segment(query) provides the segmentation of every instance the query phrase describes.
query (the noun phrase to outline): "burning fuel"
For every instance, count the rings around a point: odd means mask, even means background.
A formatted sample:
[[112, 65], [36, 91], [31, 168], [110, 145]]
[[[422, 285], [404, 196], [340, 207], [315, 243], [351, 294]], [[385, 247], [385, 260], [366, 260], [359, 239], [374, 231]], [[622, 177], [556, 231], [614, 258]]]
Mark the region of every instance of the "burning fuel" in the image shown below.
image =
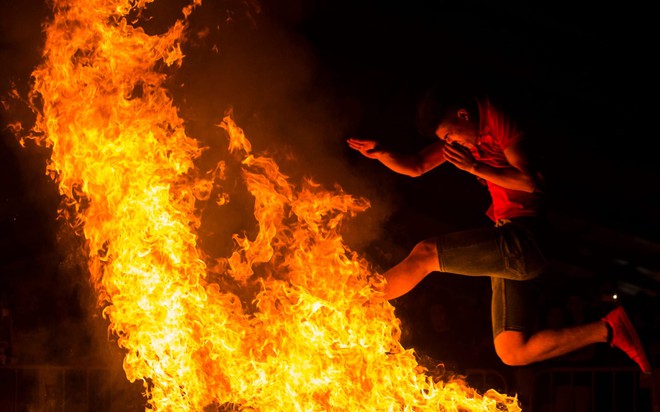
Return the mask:
[[[492, 390], [480, 395], [459, 379], [443, 381], [429, 375], [416, 361], [415, 352], [400, 345], [400, 324], [391, 305], [381, 296], [382, 276], [370, 270], [368, 263], [345, 245], [339, 232], [346, 219], [370, 207], [368, 201], [345, 193], [339, 187], [327, 189], [311, 180], [295, 183], [282, 173], [273, 159], [253, 152], [247, 137], [229, 114], [220, 123], [228, 138], [232, 162], [220, 158], [213, 178], [205, 179], [195, 165], [203, 150], [187, 133], [165, 85], [167, 74], [182, 64], [188, 16], [202, 3], [198, 0], [183, 8], [180, 19], [163, 34], [149, 35], [131, 21], [151, 0], [54, 0], [52, 18], [45, 24], [46, 36], [42, 62], [34, 71], [30, 100], [37, 120], [28, 137], [53, 151], [46, 170], [56, 182], [65, 201], [61, 211], [75, 227], [89, 250], [89, 269], [103, 315], [124, 356], [123, 365], [128, 381], [142, 381], [149, 411], [200, 411], [210, 407], [265, 411], [474, 411], [519, 410], [516, 399]], [[235, 250], [217, 266], [221, 272], [212, 274], [198, 244], [199, 205], [208, 201], [211, 192], [222, 190], [222, 172], [230, 164], [239, 165], [245, 187], [254, 199], [254, 214], [259, 226], [255, 237], [234, 233]], [[218, 193], [219, 208], [232, 200], [232, 193]], [[235, 291], [255, 291], [247, 304]], [[221, 277], [233, 283], [231, 291], [212, 279]]]

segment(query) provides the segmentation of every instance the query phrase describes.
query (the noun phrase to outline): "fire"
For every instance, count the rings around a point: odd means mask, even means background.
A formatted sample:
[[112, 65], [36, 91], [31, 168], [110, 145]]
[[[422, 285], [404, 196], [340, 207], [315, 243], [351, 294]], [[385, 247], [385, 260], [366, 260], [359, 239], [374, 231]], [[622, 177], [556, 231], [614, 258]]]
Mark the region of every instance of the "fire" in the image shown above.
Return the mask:
[[[420, 411], [424, 410], [469, 411], [520, 410], [515, 398], [492, 391], [480, 395], [459, 378], [445, 382], [427, 375], [412, 351], [399, 344], [400, 324], [391, 305], [381, 297], [382, 277], [370, 270], [368, 263], [344, 244], [339, 231], [345, 219], [370, 207], [368, 201], [346, 194], [338, 186], [329, 191], [309, 179], [297, 185], [284, 175], [272, 158], [252, 153], [251, 144], [229, 114], [219, 124], [228, 134], [230, 151], [238, 161], [246, 188], [254, 198], [254, 214], [260, 227], [255, 238], [234, 234], [236, 249], [213, 273], [199, 247], [196, 233], [201, 224], [199, 205], [209, 200], [229, 162], [219, 161], [215, 177], [201, 178], [195, 164], [203, 149], [187, 133], [165, 85], [166, 73], [182, 63], [187, 17], [202, 2], [198, 0], [183, 9], [181, 18], [163, 34], [149, 35], [128, 21], [128, 14], [141, 11], [151, 0], [54, 0], [53, 17], [47, 24], [43, 63], [34, 70], [31, 100], [37, 118], [30, 137], [53, 151], [47, 169], [66, 201], [61, 211], [85, 239], [89, 254], [89, 268], [99, 299], [99, 305], [124, 355], [124, 370], [129, 381], [142, 381], [150, 411], [200, 411], [210, 407], [265, 411]], [[222, 277], [234, 284], [230, 291], [214, 279]], [[231, 194], [222, 194], [220, 204], [231, 200]], [[238, 294], [252, 296], [247, 302]]]

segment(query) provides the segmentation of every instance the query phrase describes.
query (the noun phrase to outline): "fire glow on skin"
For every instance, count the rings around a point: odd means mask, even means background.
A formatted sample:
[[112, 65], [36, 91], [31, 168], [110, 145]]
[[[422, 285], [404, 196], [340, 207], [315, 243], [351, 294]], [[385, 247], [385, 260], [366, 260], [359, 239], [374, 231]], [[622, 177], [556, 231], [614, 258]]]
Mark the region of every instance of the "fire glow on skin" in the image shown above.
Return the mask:
[[[62, 211], [89, 245], [89, 268], [103, 315], [124, 354], [124, 370], [129, 381], [143, 381], [150, 411], [199, 411], [210, 405], [235, 405], [250, 410], [279, 411], [306, 410], [421, 410], [474, 411], [519, 410], [516, 399], [492, 390], [480, 395], [459, 378], [444, 382], [431, 376], [418, 364], [414, 352], [400, 345], [400, 324], [391, 305], [382, 296], [382, 278], [371, 270], [368, 263], [345, 245], [339, 231], [345, 219], [370, 207], [368, 201], [348, 195], [339, 188], [327, 190], [310, 179], [294, 185], [281, 171], [273, 159], [253, 153], [248, 139], [229, 114], [219, 123], [229, 138], [230, 151], [240, 166], [244, 185], [255, 200], [253, 212], [260, 228], [253, 240], [242, 234], [225, 234], [235, 239], [235, 251], [211, 272], [197, 243], [201, 207], [220, 207], [232, 196], [222, 191], [223, 172], [230, 162], [220, 159], [212, 178], [196, 168], [196, 162], [203, 150], [194, 138], [189, 137], [165, 86], [166, 76], [156, 68], [181, 66], [188, 16], [202, 5], [199, 0], [184, 8], [180, 19], [163, 34], [151, 36], [125, 19], [128, 14], [149, 4], [149, 0], [54, 0], [54, 16], [47, 22], [44, 60], [33, 72], [32, 100], [37, 119], [30, 138], [53, 151], [47, 169], [67, 199]], [[231, 278], [235, 291], [222, 290], [214, 278]]]

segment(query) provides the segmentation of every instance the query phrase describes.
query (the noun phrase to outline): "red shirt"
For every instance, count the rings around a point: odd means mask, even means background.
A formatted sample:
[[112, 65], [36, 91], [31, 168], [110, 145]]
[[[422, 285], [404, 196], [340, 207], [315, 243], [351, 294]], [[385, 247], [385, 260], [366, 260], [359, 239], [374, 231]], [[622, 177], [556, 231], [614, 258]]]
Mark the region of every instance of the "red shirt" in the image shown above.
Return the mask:
[[[477, 148], [473, 154], [477, 160], [496, 168], [511, 167], [504, 154], [504, 150], [514, 143], [523, 138], [523, 134], [509, 118], [495, 108], [489, 101], [479, 101], [480, 130], [477, 140]], [[505, 188], [490, 182], [486, 182], [492, 199], [492, 203], [486, 214], [494, 221], [502, 219], [536, 215], [539, 207], [540, 199], [540, 193], [531, 193]]]

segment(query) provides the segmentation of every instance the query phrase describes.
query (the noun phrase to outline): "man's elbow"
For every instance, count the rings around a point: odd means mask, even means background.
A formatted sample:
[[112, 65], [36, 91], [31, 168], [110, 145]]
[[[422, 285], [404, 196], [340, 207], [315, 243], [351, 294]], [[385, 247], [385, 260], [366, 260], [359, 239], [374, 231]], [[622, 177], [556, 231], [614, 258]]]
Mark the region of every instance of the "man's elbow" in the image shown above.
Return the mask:
[[543, 177], [544, 176], [539, 173], [537, 173], [530, 177], [530, 184], [529, 193], [540, 193], [544, 191], [544, 182], [545, 182]]
[[519, 190], [523, 192], [530, 193], [535, 193], [539, 191], [536, 186], [533, 182], [529, 182], [527, 185], [527, 183], [520, 186], [518, 189]]
[[402, 164], [403, 168], [403, 174], [413, 178], [421, 176], [425, 173], [430, 169], [429, 165], [425, 163], [424, 159], [418, 155], [416, 156], [411, 156]]
[[420, 176], [424, 174], [425, 170], [424, 170], [421, 168], [410, 168], [403, 171], [403, 173], [404, 175], [415, 178]]
[[520, 190], [527, 193], [534, 193], [537, 191], [535, 185], [533, 184], [528, 184], [530, 185], [525, 185], [520, 188], [519, 190]]
[[524, 174], [522, 179], [518, 180], [517, 189], [524, 192], [528, 193], [532, 193], [541, 192], [541, 188], [543, 184], [543, 178], [539, 175], [537, 176], [528, 174]]

